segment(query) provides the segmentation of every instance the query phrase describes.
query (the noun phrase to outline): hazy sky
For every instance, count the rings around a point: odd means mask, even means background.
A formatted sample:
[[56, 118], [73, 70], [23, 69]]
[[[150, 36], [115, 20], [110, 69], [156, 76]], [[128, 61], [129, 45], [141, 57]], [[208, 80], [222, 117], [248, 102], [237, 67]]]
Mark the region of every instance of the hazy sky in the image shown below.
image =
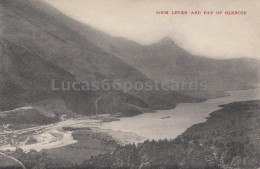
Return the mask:
[[[171, 0], [44, 0], [71, 17], [114, 36], [123, 37], [127, 38], [142, 44], [149, 44], [154, 43], [166, 36], [171, 37], [177, 44], [194, 54], [199, 55], [218, 58], [249, 57], [260, 58], [260, 0]], [[155, 14], [157, 10], [163, 10], [176, 11], [180, 10], [189, 11], [197, 10], [202, 11], [247, 11], [247, 15], [157, 15]]]

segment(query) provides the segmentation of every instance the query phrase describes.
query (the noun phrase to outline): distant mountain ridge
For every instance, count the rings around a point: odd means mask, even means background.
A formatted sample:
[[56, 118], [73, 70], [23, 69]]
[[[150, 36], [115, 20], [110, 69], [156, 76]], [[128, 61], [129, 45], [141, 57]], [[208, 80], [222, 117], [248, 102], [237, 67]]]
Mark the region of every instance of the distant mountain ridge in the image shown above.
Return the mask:
[[[194, 56], [181, 48], [172, 40], [168, 37], [164, 38], [159, 42], [148, 46], [144, 46], [129, 40], [114, 37], [71, 19], [41, 0], [1, 0], [1, 24], [0, 44], [1, 50], [0, 76], [1, 92], [0, 111], [9, 110], [19, 107], [30, 105], [38, 106], [42, 108], [52, 104], [51, 100], [56, 100], [59, 106], [54, 107], [56, 114], [61, 115], [60, 109], [71, 115], [75, 113], [85, 115], [93, 115], [97, 113], [96, 101], [100, 98], [98, 113], [114, 113], [121, 112], [125, 115], [129, 116], [138, 114], [147, 109], [170, 109], [182, 102], [196, 102], [206, 98], [223, 96], [225, 90], [246, 89], [250, 83], [259, 83], [259, 61], [252, 59], [238, 59], [220, 60]], [[140, 83], [159, 81], [191, 82], [195, 80], [208, 82], [209, 91], [191, 91], [187, 90], [177, 91], [159, 91], [153, 90], [149, 91], [132, 89], [126, 93], [114, 90], [104, 91], [90, 91], [82, 92], [78, 91], [52, 92], [49, 85], [54, 78], [57, 83], [64, 82], [85, 81], [114, 80], [119, 79], [123, 82], [142, 82]]]
[[63, 22], [66, 22], [72, 28], [105, 51], [120, 58], [133, 67], [142, 72], [148, 77], [154, 80], [161, 81], [189, 82], [195, 79], [207, 82], [208, 86], [208, 91], [179, 91], [181, 92], [196, 97], [202, 97], [210, 98], [224, 95], [224, 91], [229, 90], [246, 89], [251, 87], [251, 83], [259, 83], [260, 79], [260, 61], [255, 59], [240, 58], [236, 59], [213, 59], [200, 56], [194, 56], [177, 45], [171, 38], [167, 37], [156, 43], [149, 45], [141, 45], [135, 42], [123, 38], [111, 36], [87, 25], [78, 24], [67, 18], [63, 18]]
[[[112, 89], [107, 91], [102, 90], [96, 91], [51, 91], [51, 81], [54, 80], [59, 84], [62, 82], [98, 81], [106, 79], [113, 80], [119, 79], [123, 82], [154, 82], [137, 69], [133, 68], [120, 59], [102, 49], [88, 39], [79, 32], [72, 28], [73, 24], [82, 25], [70, 19], [41, 0], [0, 0], [1, 27], [0, 42], [1, 53], [0, 82], [1, 86], [0, 99], [0, 110], [11, 110], [18, 107], [29, 106], [37, 106], [44, 109], [49, 106], [53, 107], [52, 100], [56, 100], [58, 104], [51, 111], [60, 116], [62, 112], [57, 110], [60, 108], [66, 114], [71, 114], [75, 113], [83, 115], [107, 114], [113, 114], [120, 112], [127, 116], [135, 115], [142, 113], [143, 109], [167, 109], [174, 108], [178, 102], [194, 102], [199, 100], [176, 92], [166, 91], [147, 91], [143, 90], [139, 91], [134, 89], [126, 93]], [[96, 103], [98, 98], [101, 98], [98, 104], [99, 108], [97, 113]], [[71, 20], [67, 23], [63, 20]]]

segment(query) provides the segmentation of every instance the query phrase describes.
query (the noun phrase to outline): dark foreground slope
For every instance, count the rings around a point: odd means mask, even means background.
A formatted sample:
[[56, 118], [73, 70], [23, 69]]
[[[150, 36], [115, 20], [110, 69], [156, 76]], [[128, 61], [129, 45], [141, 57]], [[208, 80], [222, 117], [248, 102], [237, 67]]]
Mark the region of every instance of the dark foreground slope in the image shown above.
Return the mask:
[[[33, 53], [23, 47], [13, 43], [10, 41], [0, 36], [0, 87], [0, 110], [2, 110], [5, 115], [8, 111], [20, 107], [29, 106], [29, 105], [38, 107], [37, 106], [40, 101], [54, 99], [57, 101], [63, 102], [65, 106], [59, 106], [60, 111], [51, 112], [44, 114], [47, 116], [52, 116], [49, 118], [56, 118], [56, 115], [61, 115], [62, 113], [73, 114], [68, 110], [67, 110], [64, 102], [59, 96], [59, 95], [50, 91], [50, 83], [52, 79], [59, 81], [74, 81], [74, 76], [68, 72], [45, 60], [40, 56]], [[1, 118], [1, 123], [9, 124], [10, 121], [6, 121], [5, 118]], [[28, 112], [28, 115], [24, 114], [24, 117], [30, 118], [30, 112]], [[18, 108], [15, 112], [21, 112]], [[26, 123], [26, 121], [19, 121], [22, 123]], [[26, 111], [25, 108], [22, 112]], [[51, 123], [54, 120], [50, 120]], [[13, 111], [9, 111], [10, 113]]]
[[[61, 13], [58, 17], [52, 13], [60, 13], [42, 1], [32, 0], [0, 0], [1, 28], [1, 34], [0, 38], [1, 52], [0, 58], [1, 62], [0, 72], [1, 78], [0, 82], [2, 87], [0, 95], [1, 99], [0, 110], [10, 110], [17, 107], [29, 105], [32, 103], [38, 105], [44, 102], [51, 104], [53, 99], [60, 102], [62, 106], [60, 109], [65, 109], [67, 112], [72, 111], [79, 114], [87, 115], [122, 112], [128, 115], [133, 115], [141, 113], [141, 108], [160, 109], [168, 109], [173, 108], [178, 102], [191, 102], [196, 100], [190, 97], [175, 92], [163, 91], [140, 91], [132, 90], [127, 93], [116, 91], [112, 89], [108, 91], [77, 91], [55, 92], [51, 91], [51, 80], [55, 80], [59, 87], [61, 82], [86, 81], [92, 82], [104, 80], [119, 80], [122, 82], [153, 82], [139, 71], [133, 68], [121, 60], [105, 51], [100, 48], [72, 28], [59, 18], [67, 18]], [[98, 98], [98, 111], [96, 104]]]
[[212, 113], [206, 122], [194, 125], [181, 135], [173, 140], [146, 141], [137, 145], [118, 146], [111, 154], [111, 152], [93, 157], [87, 160], [80, 165], [73, 164], [73, 161], [58, 161], [51, 158], [46, 154], [33, 151], [29, 153], [24, 153], [20, 150], [14, 153], [8, 153], [21, 161], [29, 169], [40, 166], [47, 169], [57, 168], [94, 169], [139, 169], [220, 169], [258, 169], [260, 166], [260, 148], [259, 141], [260, 137], [259, 133], [260, 121], [260, 100], [254, 100], [256, 101], [236, 102], [220, 106], [223, 108]]
[[133, 145], [129, 145], [117, 148], [112, 154], [101, 155], [86, 162], [84, 165], [94, 168], [160, 168], [183, 169], [225, 169], [229, 168], [244, 169], [257, 169], [260, 165], [260, 149], [259, 141], [260, 137], [259, 133], [260, 121], [260, 101], [250, 101], [246, 102], [240, 102], [222, 105], [222, 109], [212, 113], [208, 119], [207, 122], [195, 125], [189, 129], [176, 139], [170, 141], [166, 140], [157, 141], [147, 141], [137, 146]]

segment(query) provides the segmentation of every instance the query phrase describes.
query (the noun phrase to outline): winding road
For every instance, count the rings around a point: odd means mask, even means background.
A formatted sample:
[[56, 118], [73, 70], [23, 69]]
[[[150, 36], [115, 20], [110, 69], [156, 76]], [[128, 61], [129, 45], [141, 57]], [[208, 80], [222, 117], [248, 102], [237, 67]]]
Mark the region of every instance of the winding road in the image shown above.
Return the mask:
[[1, 155], [6, 158], [10, 159], [14, 161], [18, 164], [24, 169], [26, 169], [26, 168], [23, 164], [22, 162], [21, 162], [17, 159], [11, 156], [9, 156], [1, 152], [0, 151], [0, 155]]

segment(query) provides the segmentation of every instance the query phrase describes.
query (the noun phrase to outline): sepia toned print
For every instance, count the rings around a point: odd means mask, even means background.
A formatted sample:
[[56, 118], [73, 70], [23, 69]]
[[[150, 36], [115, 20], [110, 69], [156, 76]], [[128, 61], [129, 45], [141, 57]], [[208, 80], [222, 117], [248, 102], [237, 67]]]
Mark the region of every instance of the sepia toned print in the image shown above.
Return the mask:
[[145, 0], [141, 1], [129, 0], [0, 0], [0, 169], [7, 169], [260, 169], [260, 92], [259, 88], [260, 74], [260, 22], [259, 1], [227, 0], [199, 0], [195, 2], [191, 0]]

